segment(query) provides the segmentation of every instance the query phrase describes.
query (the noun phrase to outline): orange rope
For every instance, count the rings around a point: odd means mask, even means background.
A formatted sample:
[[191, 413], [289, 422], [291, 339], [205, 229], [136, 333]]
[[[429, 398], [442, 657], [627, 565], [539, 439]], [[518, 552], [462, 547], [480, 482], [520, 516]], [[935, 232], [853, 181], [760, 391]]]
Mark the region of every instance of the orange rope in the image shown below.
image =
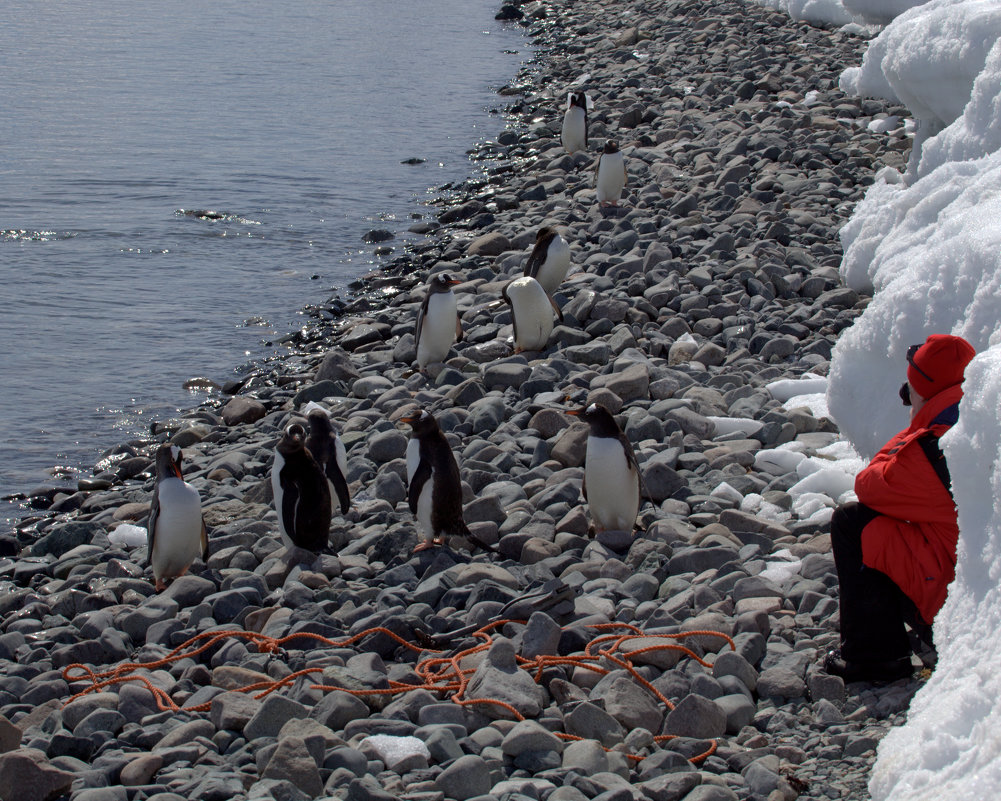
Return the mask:
[[[68, 682], [89, 681], [89, 686], [72, 696], [66, 703], [116, 684], [137, 681], [150, 691], [161, 711], [207, 712], [212, 702], [182, 708], [138, 670], [152, 671], [182, 659], [197, 656], [224, 639], [238, 637], [253, 643], [261, 653], [278, 653], [285, 644], [301, 639], [308, 639], [334, 647], [349, 646], [372, 634], [383, 634], [411, 651], [441, 653], [411, 643], [384, 627], [373, 627], [343, 640], [334, 640], [309, 632], [300, 632], [277, 638], [250, 631], [234, 630], [201, 633], [191, 638], [160, 659], [143, 663], [134, 662], [124, 663], [108, 671], [96, 673], [88, 666], [77, 663], [64, 667], [63, 676]], [[547, 668], [569, 666], [606, 675], [611, 671], [598, 663], [607, 662], [625, 670], [669, 710], [675, 709], [673, 703], [638, 673], [633, 661], [636, 656], [674, 649], [708, 667], [712, 665], [676, 641], [695, 636], [711, 636], [725, 640], [731, 649], [735, 648], [733, 640], [723, 633], [705, 630], [668, 634], [646, 634], [631, 624], [609, 623], [588, 626], [597, 630], [625, 629], [630, 633], [602, 634], [587, 644], [582, 656], [541, 655], [531, 659], [515, 655], [517, 665], [533, 674], [538, 684]], [[485, 625], [470, 635], [484, 642], [446, 657], [430, 657], [418, 661], [414, 670], [423, 683], [413, 685], [390, 680], [388, 688], [358, 690], [323, 684], [312, 684], [311, 689], [345, 692], [355, 696], [396, 694], [418, 690], [449, 694], [452, 702], [462, 706], [489, 704], [504, 709], [519, 721], [526, 719], [515, 707], [498, 699], [472, 699], [463, 697], [476, 668], [462, 668], [462, 660], [489, 649], [494, 641], [489, 631], [510, 623], [526, 623], [518, 620], [502, 620]], [[257, 682], [235, 690], [262, 698], [306, 675], [323, 672], [323, 668], [306, 668], [280, 679]], [[623, 652], [621, 647], [637, 639], [666, 641]], [[691, 758], [694, 763], [700, 762], [716, 751], [715, 740], [706, 752]], [[555, 736], [572, 741], [584, 739], [577, 736], [557, 732]], [[676, 735], [660, 735], [653, 738], [658, 743], [673, 739]], [[627, 754], [628, 759], [643, 760], [642, 756]]]

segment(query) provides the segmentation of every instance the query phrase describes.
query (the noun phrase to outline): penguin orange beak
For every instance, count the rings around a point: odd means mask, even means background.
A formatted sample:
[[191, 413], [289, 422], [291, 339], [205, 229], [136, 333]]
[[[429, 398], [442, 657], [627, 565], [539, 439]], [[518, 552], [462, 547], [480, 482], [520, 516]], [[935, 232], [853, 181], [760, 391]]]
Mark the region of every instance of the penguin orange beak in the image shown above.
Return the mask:
[[179, 479], [183, 479], [183, 477], [179, 466], [176, 462], [172, 463], [172, 467], [175, 474]]
[[571, 416], [578, 416], [582, 413], [581, 412], [580, 410], [566, 410], [564, 413]]
[[453, 279], [446, 282], [449, 285], [453, 285], [451, 286], [458, 285], [462, 283], [464, 283], [460, 280], [457, 279]]
[[412, 424], [417, 421], [418, 417], [414, 415], [399, 418], [402, 423]]

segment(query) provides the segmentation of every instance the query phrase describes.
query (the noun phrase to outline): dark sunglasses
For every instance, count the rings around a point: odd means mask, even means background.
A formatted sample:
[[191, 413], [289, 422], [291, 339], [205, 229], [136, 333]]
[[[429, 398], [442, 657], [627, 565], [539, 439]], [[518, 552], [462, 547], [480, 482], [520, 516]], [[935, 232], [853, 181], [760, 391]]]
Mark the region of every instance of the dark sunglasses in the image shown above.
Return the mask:
[[913, 345], [908, 348], [906, 355], [907, 362], [923, 377], [929, 382], [934, 383], [934, 379], [932, 378], [919, 367], [915, 363], [914, 358], [917, 352], [922, 346], [920, 345]]

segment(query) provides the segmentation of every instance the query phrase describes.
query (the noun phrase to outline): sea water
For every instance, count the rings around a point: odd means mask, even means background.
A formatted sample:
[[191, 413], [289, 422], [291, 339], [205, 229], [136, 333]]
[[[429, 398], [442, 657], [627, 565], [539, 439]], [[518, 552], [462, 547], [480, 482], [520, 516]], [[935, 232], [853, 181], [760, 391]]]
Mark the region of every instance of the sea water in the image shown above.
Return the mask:
[[[0, 140], [0, 496], [63, 480], [71, 487], [103, 451], [201, 399], [182, 388], [195, 375], [223, 382], [274, 350], [266, 344], [304, 323], [300, 308], [323, 301], [378, 262], [361, 236], [371, 228], [389, 228], [398, 252], [428, 187], [463, 179], [473, 171], [465, 152], [479, 140], [495, 137], [504, 124], [498, 92], [531, 53], [521, 27], [493, 20], [500, 3], [489, 0], [335, 0], [138, 3], [103, 0], [52, 4], [7, 0], [0, 38], [5, 85]], [[0, 529], [21, 510], [0, 506]], [[205, 210], [222, 215], [215, 219], [184, 213]]]

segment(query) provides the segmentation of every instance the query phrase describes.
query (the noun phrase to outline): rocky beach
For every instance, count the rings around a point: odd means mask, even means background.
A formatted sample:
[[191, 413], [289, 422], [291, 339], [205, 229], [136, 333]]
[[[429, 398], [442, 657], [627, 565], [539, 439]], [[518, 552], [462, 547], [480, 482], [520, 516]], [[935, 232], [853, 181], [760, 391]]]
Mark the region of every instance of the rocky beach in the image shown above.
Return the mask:
[[[505, 128], [470, 154], [480, 172], [462, 185], [445, 187], [409, 233], [423, 237], [398, 253], [391, 232], [369, 231], [384, 265], [355, 283], [353, 295], [309, 309], [309, 323], [286, 338], [293, 355], [268, 363], [209, 403], [109, 451], [75, 493], [42, 487], [31, 500], [37, 510], [0, 540], [0, 799], [94, 801], [273, 799], [546, 801], [863, 799], [877, 741], [902, 718], [921, 679], [850, 687], [817, 669], [819, 659], [838, 639], [837, 583], [827, 519], [838, 493], [819, 480], [805, 493], [800, 463], [834, 462], [844, 454], [836, 423], [786, 399], [819, 391], [836, 341], [870, 300], [841, 285], [839, 231], [881, 167], [903, 168], [911, 146], [904, 108], [845, 96], [836, 86], [842, 68], [860, 62], [866, 38], [817, 28], [738, 0], [589, 0], [504, 6], [500, 12], [523, 26], [539, 54], [501, 94], [510, 99]], [[330, 411], [346, 447], [352, 509], [332, 522], [329, 554], [289, 551], [282, 544], [271, 496], [270, 464], [281, 432], [311, 400]], [[435, 413], [460, 464], [466, 524], [493, 552], [458, 543], [414, 553], [419, 531], [407, 504], [405, 415], [417, 404]], [[157, 594], [134, 526], [144, 527], [152, 492], [153, 450], [165, 441], [184, 449], [185, 478], [200, 491], [209, 538], [209, 557]], [[645, 490], [635, 536], [591, 535], [581, 489], [587, 428], [563, 413], [583, 401], [609, 407], [634, 446]], [[563, 315], [545, 351], [514, 353], [503, 286], [521, 273], [540, 226], [557, 226], [571, 247], [573, 267], [555, 296]], [[416, 373], [414, 323], [429, 275], [453, 274], [464, 336], [445, 361]], [[608, 138], [624, 152], [629, 184], [618, 208], [598, 208], [593, 163]], [[588, 153], [566, 154], [558, 137], [567, 94], [582, 89], [592, 98]]]

